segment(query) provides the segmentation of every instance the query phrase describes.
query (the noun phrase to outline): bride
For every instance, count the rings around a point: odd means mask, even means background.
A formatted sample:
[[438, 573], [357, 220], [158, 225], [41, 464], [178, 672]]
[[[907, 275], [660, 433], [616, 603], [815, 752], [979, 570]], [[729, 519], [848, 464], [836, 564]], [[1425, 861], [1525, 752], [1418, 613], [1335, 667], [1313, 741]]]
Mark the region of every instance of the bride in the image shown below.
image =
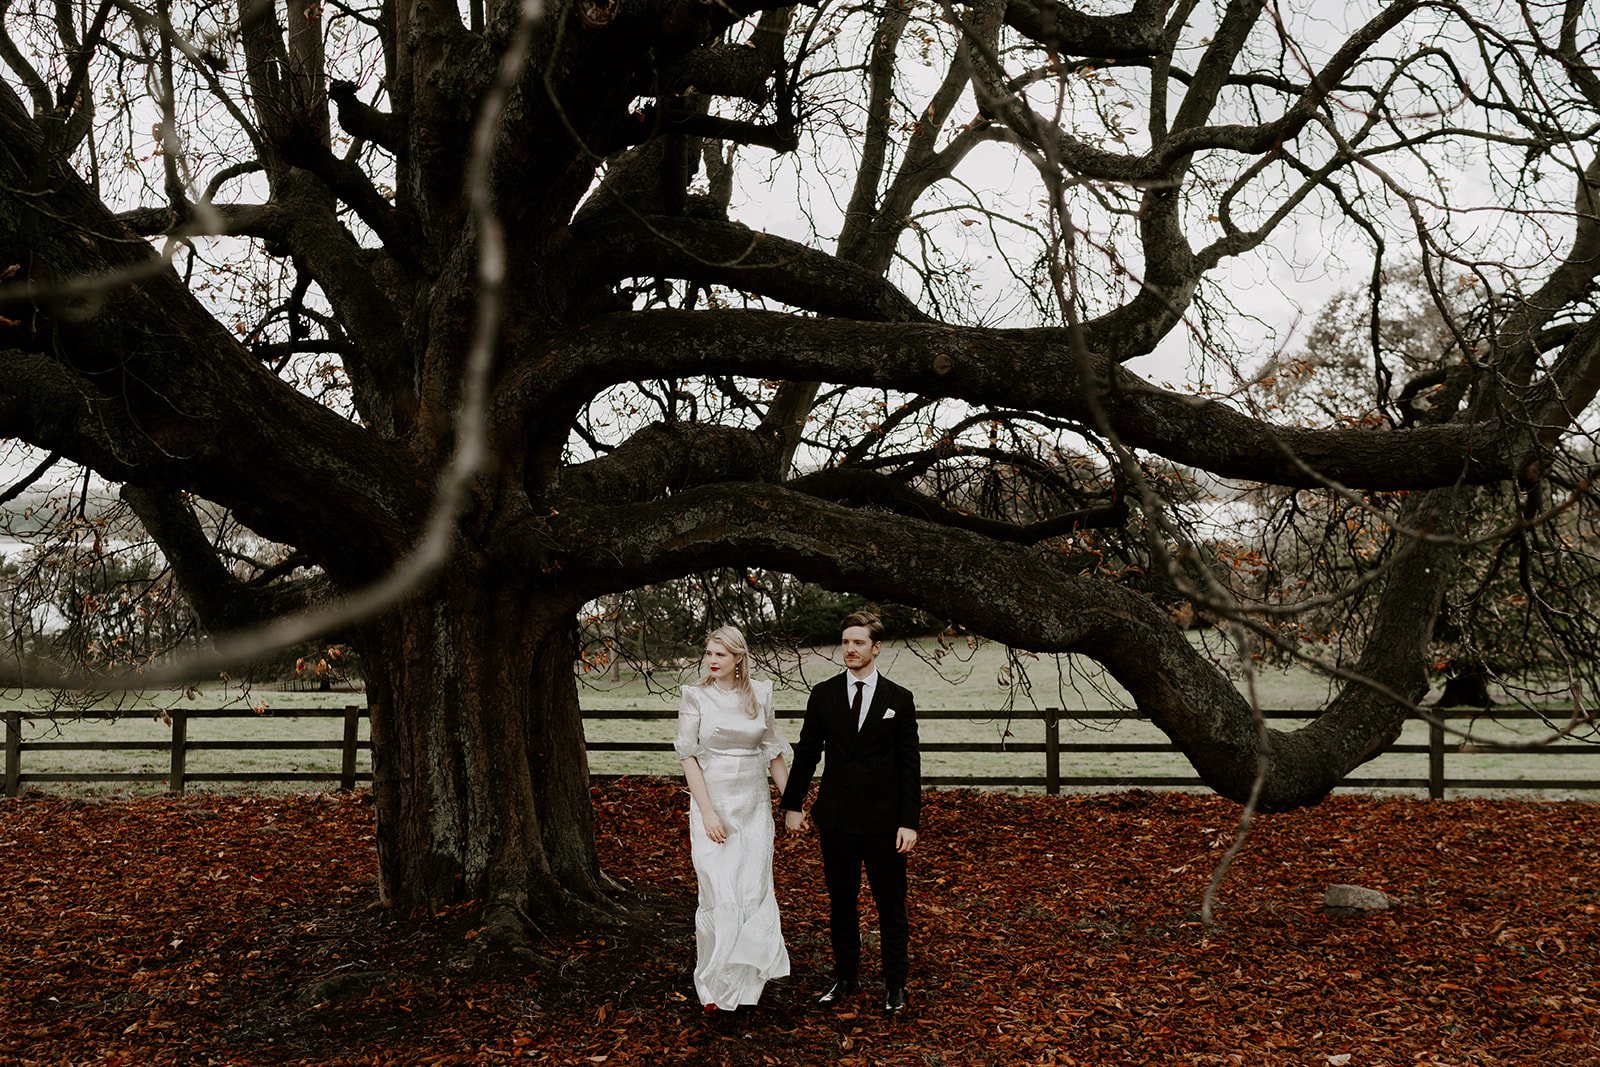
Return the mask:
[[787, 784], [789, 746], [777, 733], [771, 682], [749, 679], [746, 639], [737, 628], [725, 625], [707, 636], [700, 682], [682, 687], [675, 746], [690, 794], [691, 853], [698, 880], [697, 953], [694, 981], [699, 1000], [708, 1012], [756, 1004], [767, 981], [791, 973], [773, 886], [774, 819], [767, 772], [781, 792]]

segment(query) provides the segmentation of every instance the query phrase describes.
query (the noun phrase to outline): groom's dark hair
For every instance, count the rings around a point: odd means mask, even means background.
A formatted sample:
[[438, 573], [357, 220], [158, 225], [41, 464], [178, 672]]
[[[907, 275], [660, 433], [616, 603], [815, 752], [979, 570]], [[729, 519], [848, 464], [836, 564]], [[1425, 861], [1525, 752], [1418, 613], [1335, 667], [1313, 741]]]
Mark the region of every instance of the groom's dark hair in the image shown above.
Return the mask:
[[868, 629], [870, 638], [875, 643], [883, 640], [884, 628], [881, 618], [877, 614], [867, 611], [856, 611], [845, 617], [840, 624], [840, 632], [853, 627], [864, 627]]

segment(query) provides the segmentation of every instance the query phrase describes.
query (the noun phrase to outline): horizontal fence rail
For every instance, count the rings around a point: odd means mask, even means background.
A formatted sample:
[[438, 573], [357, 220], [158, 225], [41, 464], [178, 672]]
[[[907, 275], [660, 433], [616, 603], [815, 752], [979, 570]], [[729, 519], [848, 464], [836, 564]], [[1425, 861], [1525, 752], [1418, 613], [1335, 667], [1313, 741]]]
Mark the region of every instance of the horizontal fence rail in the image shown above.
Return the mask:
[[[262, 714], [249, 709], [176, 709], [165, 712], [172, 726], [168, 739], [151, 741], [93, 741], [23, 740], [23, 720], [41, 717], [14, 710], [5, 712], [4, 796], [17, 797], [24, 786], [35, 783], [166, 782], [170, 791], [182, 794], [190, 783], [255, 782], [335, 782], [345, 791], [372, 779], [371, 771], [358, 770], [358, 755], [372, 748], [358, 733], [366, 708], [354, 705], [341, 708], [301, 709]], [[1198, 787], [1204, 784], [1195, 775], [1062, 775], [1062, 754], [1148, 753], [1170, 755], [1178, 751], [1166, 742], [1063, 742], [1060, 723], [1143, 719], [1137, 712], [1120, 710], [1044, 711], [1006, 715], [972, 711], [920, 710], [920, 721], [1008, 719], [1014, 723], [1038, 717], [1044, 728], [1044, 742], [921, 742], [923, 752], [995, 753], [1043, 756], [1043, 774], [923, 776], [923, 785], [1035, 787], [1055, 795], [1064, 787]], [[1459, 751], [1440, 722], [1430, 721], [1428, 743], [1394, 743], [1383, 753], [1426, 755], [1426, 774], [1402, 777], [1349, 777], [1340, 786], [1360, 788], [1425, 789], [1430, 797], [1441, 798], [1447, 789], [1600, 791], [1600, 776], [1579, 779], [1465, 778], [1446, 776], [1446, 758], [1469, 758], [1475, 753]], [[342, 723], [342, 738], [310, 740], [190, 740], [187, 727], [194, 720], [230, 718], [339, 719]], [[284, 750], [339, 750], [341, 768], [336, 772], [269, 771], [191, 772], [188, 753], [207, 750], [261, 751]], [[23, 773], [23, 753], [49, 751], [167, 751], [168, 771]], [[643, 721], [676, 719], [676, 709], [607, 709], [584, 712], [586, 721]], [[1450, 710], [1432, 713], [1437, 720], [1541, 721], [1536, 712], [1509, 709], [1501, 711]], [[656, 741], [588, 741], [589, 752], [671, 752], [671, 740]], [[1600, 745], [1564, 742], [1519, 749], [1519, 755], [1600, 755]], [[1308, 719], [1305, 710], [1270, 710], [1263, 713], [1267, 719]], [[804, 716], [799, 710], [782, 710], [777, 716], [793, 720]], [[618, 774], [594, 774], [596, 780], [626, 777]]]
[[[30, 716], [15, 710], [5, 712], [5, 797], [17, 797], [24, 785], [35, 783], [166, 782], [170, 792], [183, 794], [190, 783], [301, 782], [336, 782], [342, 790], [353, 790], [358, 782], [371, 782], [371, 771], [357, 771], [358, 753], [371, 750], [371, 741], [359, 739], [359, 726], [367, 713], [364, 707], [351, 705], [340, 708], [300, 709], [274, 714], [242, 708], [216, 709], [172, 709], [163, 713], [170, 722], [170, 736], [164, 740], [142, 741], [22, 741], [22, 721], [31, 718], [49, 719], [47, 715]], [[191, 740], [187, 734], [191, 720], [283, 718], [341, 719], [341, 739], [291, 740]], [[241, 751], [302, 751], [337, 750], [342, 754], [338, 772], [267, 771], [193, 772], [188, 767], [189, 753], [208, 750]], [[23, 752], [45, 752], [168, 751], [169, 771], [65, 772], [23, 773], [21, 765]], [[125, 712], [115, 718], [147, 717], [149, 712]]]
[[[1035, 787], [1057, 795], [1063, 787], [1205, 787], [1196, 775], [1063, 775], [1059, 769], [1063, 753], [1142, 753], [1172, 755], [1179, 751], [1169, 742], [1062, 742], [1061, 722], [1144, 721], [1137, 711], [1117, 709], [1064, 710], [1049, 708], [1033, 713], [1015, 713], [1008, 717], [1014, 723], [1038, 717], [1044, 723], [1044, 742], [920, 742], [922, 752], [1043, 753], [1043, 775], [923, 775], [923, 785]], [[1427, 755], [1427, 774], [1403, 777], [1346, 777], [1338, 783], [1344, 788], [1426, 789], [1430, 797], [1443, 798], [1446, 789], [1600, 791], [1600, 776], [1581, 779], [1525, 778], [1492, 779], [1448, 777], [1445, 772], [1446, 757], [1469, 758], [1479, 753], [1453, 750], [1442, 722], [1492, 719], [1496, 721], [1545, 721], [1538, 713], [1519, 709], [1496, 710], [1450, 709], [1431, 712], [1428, 743], [1393, 743], [1382, 753]], [[1520, 750], [1522, 755], [1584, 755], [1600, 759], [1600, 745], [1577, 742], [1563, 742]], [[617, 719], [622, 720], [676, 719], [677, 710], [608, 710], [585, 711], [585, 720]], [[1007, 719], [1005, 713], [918, 709], [918, 721]], [[649, 742], [589, 742], [589, 751], [671, 751], [672, 741]], [[1261, 712], [1266, 720], [1309, 720], [1315, 713], [1304, 710], [1272, 709]], [[802, 719], [803, 710], [777, 711], [779, 719]], [[614, 778], [622, 775], [593, 775], [597, 778]]]

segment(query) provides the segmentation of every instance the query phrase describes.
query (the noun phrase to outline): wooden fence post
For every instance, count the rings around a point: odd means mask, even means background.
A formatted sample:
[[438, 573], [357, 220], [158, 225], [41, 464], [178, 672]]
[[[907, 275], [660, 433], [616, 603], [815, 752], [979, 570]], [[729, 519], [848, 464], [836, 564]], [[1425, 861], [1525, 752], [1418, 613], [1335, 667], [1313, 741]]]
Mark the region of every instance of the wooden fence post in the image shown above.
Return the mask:
[[173, 794], [183, 795], [185, 791], [187, 732], [188, 711], [181, 709], [176, 709], [169, 712], [171, 723], [169, 790]]
[[341, 771], [341, 783], [340, 787], [342, 791], [354, 791], [356, 779], [356, 764], [360, 707], [356, 705], [347, 705], [344, 709], [344, 726]]
[[5, 797], [16, 798], [20, 793], [21, 714], [21, 710], [12, 710], [5, 713]]
[[1058, 709], [1052, 707], [1044, 710], [1045, 736], [1045, 767], [1046, 789], [1047, 795], [1060, 795], [1060, 730]]
[[1428, 767], [1428, 790], [1430, 798], [1441, 799], [1444, 795], [1444, 743], [1445, 735], [1441, 717], [1442, 713], [1435, 710], [1429, 724]]

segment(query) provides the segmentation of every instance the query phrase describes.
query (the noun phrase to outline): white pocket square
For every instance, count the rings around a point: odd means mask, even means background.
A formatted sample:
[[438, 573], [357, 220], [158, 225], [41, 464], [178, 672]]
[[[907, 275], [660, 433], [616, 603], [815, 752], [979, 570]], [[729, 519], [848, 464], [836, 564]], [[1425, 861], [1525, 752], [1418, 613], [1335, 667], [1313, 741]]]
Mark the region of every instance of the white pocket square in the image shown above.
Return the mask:
[[887, 709], [883, 716], [884, 721], [894, 718], [896, 713], [894, 709]]

